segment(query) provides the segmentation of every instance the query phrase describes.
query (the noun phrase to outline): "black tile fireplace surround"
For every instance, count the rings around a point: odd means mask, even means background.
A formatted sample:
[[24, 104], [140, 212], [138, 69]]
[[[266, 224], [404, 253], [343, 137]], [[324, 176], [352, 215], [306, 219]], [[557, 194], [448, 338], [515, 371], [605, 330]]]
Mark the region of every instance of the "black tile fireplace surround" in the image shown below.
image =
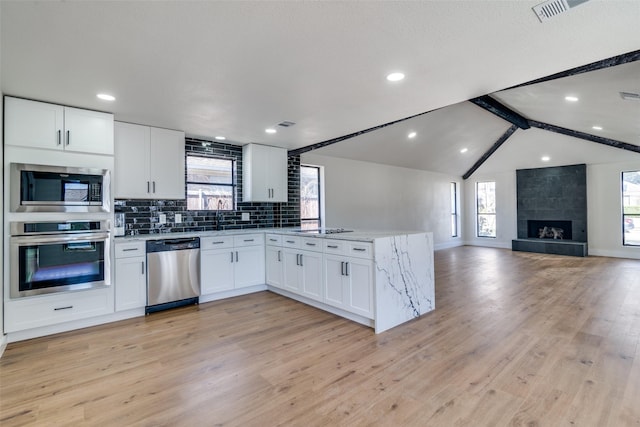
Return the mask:
[[[512, 241], [512, 250], [579, 256], [587, 256], [587, 209], [586, 164], [567, 166], [517, 170], [517, 239]], [[540, 235], [546, 225], [547, 231], [541, 239]]]

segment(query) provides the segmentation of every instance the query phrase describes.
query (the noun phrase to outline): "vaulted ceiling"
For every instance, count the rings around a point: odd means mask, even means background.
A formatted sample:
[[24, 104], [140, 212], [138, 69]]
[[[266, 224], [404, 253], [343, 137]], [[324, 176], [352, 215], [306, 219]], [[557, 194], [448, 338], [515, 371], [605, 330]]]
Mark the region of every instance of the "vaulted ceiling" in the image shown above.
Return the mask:
[[[545, 76], [640, 49], [640, 2], [633, 0], [588, 1], [541, 24], [531, 8], [540, 1], [326, 2], [253, 1], [245, 2], [116, 2], [0, 1], [1, 85], [4, 94], [113, 112], [117, 120], [185, 130], [188, 135], [210, 139], [221, 134], [236, 145], [254, 142], [296, 149], [409, 117], [416, 117], [320, 149], [317, 153], [463, 175], [511, 125], [466, 100], [488, 94], [527, 118], [592, 134], [594, 125], [601, 126], [600, 136], [640, 146], [640, 101], [622, 101], [618, 91], [640, 93], [639, 61], [532, 85], [506, 89]], [[547, 164], [614, 161], [640, 155], [537, 129], [518, 130], [482, 166], [483, 172], [519, 166], [536, 167], [542, 154], [552, 158]], [[384, 77], [391, 71], [404, 71], [406, 79], [390, 84]], [[118, 99], [109, 105], [95, 98], [97, 92], [110, 92]], [[297, 124], [287, 129], [276, 125], [286, 119]], [[573, 94], [581, 99], [569, 105], [563, 97]], [[268, 135], [263, 129], [276, 126], [278, 134]], [[409, 141], [405, 135], [412, 130], [418, 134]], [[506, 163], [495, 160], [510, 154]]]

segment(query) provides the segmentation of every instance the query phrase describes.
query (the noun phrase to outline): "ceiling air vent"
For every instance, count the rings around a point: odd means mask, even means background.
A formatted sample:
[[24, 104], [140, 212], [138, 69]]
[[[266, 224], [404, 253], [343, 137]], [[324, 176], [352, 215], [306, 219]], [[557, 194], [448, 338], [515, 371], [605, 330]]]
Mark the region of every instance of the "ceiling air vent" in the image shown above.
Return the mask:
[[620, 92], [620, 95], [622, 99], [632, 101], [640, 101], [640, 94], [636, 93], [626, 92]]
[[285, 127], [290, 127], [294, 125], [295, 125], [295, 123], [290, 121], [284, 121], [280, 123], [278, 123], [278, 126]]
[[536, 14], [541, 22], [543, 22], [558, 15], [566, 12], [570, 9], [577, 6], [582, 3], [583, 3], [589, 0], [549, 0], [545, 2], [537, 5], [532, 8]]

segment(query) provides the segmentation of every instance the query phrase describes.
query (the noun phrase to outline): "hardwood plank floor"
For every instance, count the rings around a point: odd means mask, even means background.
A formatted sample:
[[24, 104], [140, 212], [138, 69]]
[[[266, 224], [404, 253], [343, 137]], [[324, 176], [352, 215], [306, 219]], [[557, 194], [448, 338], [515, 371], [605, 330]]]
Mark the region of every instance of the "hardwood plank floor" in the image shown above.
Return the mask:
[[129, 426], [273, 426], [381, 425], [386, 426], [640, 426], [640, 261], [598, 257], [576, 258], [475, 247], [461, 247], [436, 252], [436, 311], [379, 335], [365, 327], [268, 292], [157, 313], [150, 316], [8, 345], [0, 364], [0, 422], [2, 426], [54, 425]]

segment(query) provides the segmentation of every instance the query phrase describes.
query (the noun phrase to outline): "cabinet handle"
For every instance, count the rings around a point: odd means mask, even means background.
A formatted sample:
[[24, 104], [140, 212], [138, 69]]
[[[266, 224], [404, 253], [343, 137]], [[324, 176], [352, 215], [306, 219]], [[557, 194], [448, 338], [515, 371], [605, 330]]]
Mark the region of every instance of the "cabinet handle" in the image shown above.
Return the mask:
[[67, 133], [66, 144], [67, 146], [70, 145], [70, 130], [67, 130], [66, 135]]
[[144, 275], [145, 273], [145, 263], [143, 262], [141, 262], [142, 269], [141, 270], [141, 274]]
[[344, 264], [346, 263], [342, 262], [341, 263], [341, 275], [344, 276], [345, 274]]
[[156, 191], [156, 184], [154, 180], [153, 182], [153, 193], [157, 192]]
[[61, 143], [61, 135], [62, 131], [60, 130], [58, 130], [57, 133], [57, 145], [61, 145], [62, 141]]
[[215, 245], [219, 244], [223, 244], [225, 242], [223, 241], [215, 241], [211, 243]]
[[327, 245], [327, 247], [332, 249], [336, 249], [339, 247], [336, 245]]
[[311, 243], [307, 242], [306, 245], [311, 246], [316, 246], [316, 243]]
[[62, 310], [71, 309], [73, 308], [73, 305], [69, 306], [61, 307], [54, 308], [54, 311], [58, 311]]
[[239, 258], [238, 257], [238, 251], [235, 252], [235, 257], [236, 257], [235, 261], [238, 262]]
[[231, 253], [231, 263], [235, 262], [234, 261], [234, 255], [233, 251], [229, 252]]
[[270, 238], [269, 241], [273, 242], [277, 242], [277, 239]]
[[296, 243], [295, 242], [295, 241], [288, 240], [285, 242], [292, 244]]
[[296, 265], [298, 265], [299, 267], [300, 263], [300, 257], [299, 259], [300, 255], [298, 254], [296, 254]]
[[256, 239], [245, 239], [244, 242], [252, 242]]
[[298, 255], [300, 256], [300, 265], [302, 268], [303, 264], [303, 254]]
[[358, 251], [363, 252], [367, 250], [364, 248], [353, 248], [354, 251]]
[[122, 249], [123, 252], [136, 251], [140, 250], [138, 249], [140, 248], [125, 248], [127, 249]]
[[345, 276], [349, 276], [350, 275], [349, 266], [350, 263], [349, 262], [345, 262]]
[[150, 193], [150, 183], [151, 182], [147, 181], [147, 193]]
[[278, 250], [278, 259], [277, 257], [278, 262], [281, 262], [281, 252], [282, 251]]

